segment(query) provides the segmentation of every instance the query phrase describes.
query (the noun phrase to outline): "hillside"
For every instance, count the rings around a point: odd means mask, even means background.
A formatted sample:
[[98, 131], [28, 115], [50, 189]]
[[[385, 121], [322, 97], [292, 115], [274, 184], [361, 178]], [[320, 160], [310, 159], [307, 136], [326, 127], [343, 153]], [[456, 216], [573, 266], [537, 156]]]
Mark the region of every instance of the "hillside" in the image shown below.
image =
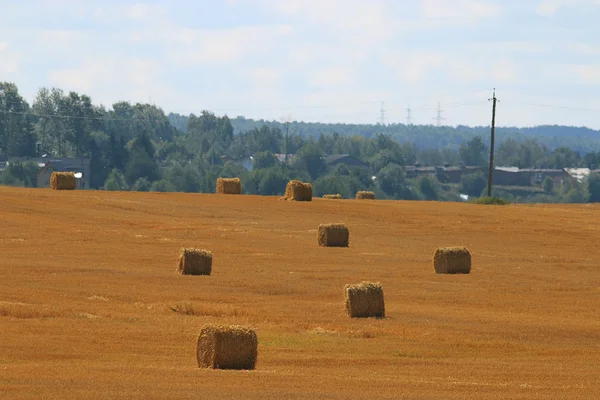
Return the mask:
[[[80, 191], [71, 192], [0, 187], [0, 371], [0, 398], [101, 399], [173, 398], [326, 399], [516, 399], [596, 398], [600, 393], [597, 301], [600, 295], [599, 248], [590, 244], [600, 240], [597, 219], [600, 206], [561, 205], [489, 207], [455, 203], [315, 199], [309, 203], [291, 203], [267, 196], [223, 196], [204, 194]], [[195, 339], [204, 323], [242, 324], [254, 327], [260, 340], [257, 370], [249, 372], [201, 370], [195, 364]], [[387, 319], [350, 320], [344, 313], [343, 286], [365, 280], [380, 281], [384, 288]], [[468, 276], [435, 275], [431, 260], [436, 247], [465, 244], [473, 253], [473, 269]], [[176, 274], [177, 255], [184, 245], [213, 250], [213, 275], [196, 278]], [[318, 248], [315, 231], [320, 223], [343, 222], [350, 227], [350, 248]]]
[[[329, 135], [336, 133], [343, 136], [357, 135], [368, 138], [381, 133], [388, 135], [400, 142], [415, 144], [418, 149], [437, 148], [446, 148], [456, 149], [465, 141], [469, 140], [476, 136], [481, 136], [487, 139], [490, 134], [490, 127], [473, 127], [462, 125], [455, 127], [443, 126], [421, 125], [390, 124], [383, 126], [376, 124], [337, 124], [294, 121], [290, 123], [289, 131], [296, 135], [317, 137], [322, 134]], [[497, 145], [510, 138], [520, 142], [530, 139], [534, 139], [551, 150], [561, 146], [566, 146], [584, 154], [591, 151], [600, 151], [600, 131], [582, 127], [550, 125], [542, 125], [533, 127], [497, 127]], [[241, 133], [266, 125], [270, 127], [278, 127], [283, 130], [283, 124], [277, 121], [257, 120], [239, 117], [230, 119], [235, 133]], [[170, 113], [168, 117], [172, 125], [183, 132], [187, 131], [187, 116]]]

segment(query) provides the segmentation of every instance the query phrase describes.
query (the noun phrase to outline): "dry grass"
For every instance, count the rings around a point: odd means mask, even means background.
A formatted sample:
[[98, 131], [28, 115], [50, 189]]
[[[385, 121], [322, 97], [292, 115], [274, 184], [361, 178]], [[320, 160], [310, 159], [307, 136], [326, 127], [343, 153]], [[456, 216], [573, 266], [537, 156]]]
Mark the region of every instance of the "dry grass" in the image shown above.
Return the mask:
[[240, 178], [218, 178], [216, 184], [216, 194], [242, 194], [242, 184]]
[[370, 191], [358, 191], [356, 194], [356, 199], [359, 200], [375, 200], [375, 196], [374, 192]]
[[345, 305], [348, 316], [352, 318], [365, 318], [372, 317], [381, 318], [385, 317], [385, 310], [383, 290], [381, 283], [363, 282], [359, 284], [345, 285]]
[[183, 275], [210, 275], [212, 270], [212, 253], [208, 250], [189, 248], [183, 248], [180, 253], [177, 271]]
[[257, 359], [258, 342], [256, 333], [252, 330], [248, 328], [239, 326], [230, 326], [204, 325], [198, 337], [196, 350], [198, 366], [202, 368], [225, 369], [243, 369], [250, 370], [254, 369]]
[[[145, 398], [178, 399], [213, 398], [292, 399], [398, 399], [596, 399], [600, 393], [597, 303], [600, 295], [600, 248], [592, 244], [600, 240], [597, 224], [600, 205], [512, 205], [508, 207], [475, 207], [471, 204], [378, 200], [377, 207], [360, 201], [315, 201], [307, 207], [292, 207], [275, 197], [113, 192], [76, 190], [68, 195], [51, 190], [0, 187], [0, 301], [27, 305], [4, 305], [0, 323], [0, 398], [15, 399]], [[219, 371], [199, 369], [193, 349], [201, 327], [206, 324], [252, 326], [259, 335], [259, 360], [254, 371]], [[385, 319], [347, 318], [340, 291], [346, 283], [379, 280], [385, 288]], [[196, 246], [209, 249], [218, 257], [219, 271], [206, 280], [174, 274], [174, 250]], [[450, 239], [472, 251], [474, 272], [464, 276], [432, 274], [432, 250], [448, 244]], [[342, 252], [315, 246], [316, 227], [333, 217], [352, 228], [352, 246]], [[73, 244], [66, 252], [63, 243]]]
[[312, 201], [312, 184], [308, 183], [304, 183], [297, 180], [293, 180], [288, 182], [283, 200], [302, 201]]
[[55, 190], [76, 190], [76, 180], [75, 176], [73, 172], [53, 172], [50, 179], [50, 187]]
[[317, 237], [319, 246], [330, 247], [349, 247], [349, 229], [343, 224], [320, 224], [318, 230]]
[[341, 194], [326, 194], [322, 196], [324, 197], [322, 198], [327, 199], [342, 199], [342, 198]]
[[471, 267], [471, 252], [465, 247], [441, 247], [436, 250], [433, 257], [434, 271], [440, 274], [466, 274], [470, 273]]

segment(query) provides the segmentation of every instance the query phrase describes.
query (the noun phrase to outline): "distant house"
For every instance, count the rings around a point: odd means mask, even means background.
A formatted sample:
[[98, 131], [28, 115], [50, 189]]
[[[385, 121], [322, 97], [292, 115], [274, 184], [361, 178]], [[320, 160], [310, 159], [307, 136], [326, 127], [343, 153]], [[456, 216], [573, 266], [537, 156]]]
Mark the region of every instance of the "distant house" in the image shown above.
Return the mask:
[[531, 186], [532, 174], [530, 171], [522, 170], [517, 167], [494, 167], [492, 178], [495, 185], [506, 186]]
[[36, 163], [40, 168], [37, 175], [37, 181], [36, 183], [38, 188], [45, 188], [50, 186], [50, 178], [53, 171], [62, 172], [74, 172], [76, 176], [76, 180], [77, 188], [82, 188], [89, 189], [90, 169], [90, 159], [86, 158], [69, 159], [63, 158], [49, 158], [44, 157], [40, 158], [11, 158], [6, 163], [7, 166], [13, 163], [19, 163], [32, 162]]
[[476, 166], [461, 166], [457, 167], [452, 167], [436, 168], [436, 176], [440, 182], [447, 183], [460, 183], [463, 176], [466, 175], [476, 173], [486, 173], [487, 169], [488, 168]]
[[493, 180], [494, 184], [506, 186], [540, 186], [546, 178], [550, 178], [555, 186], [561, 186], [565, 181], [574, 180], [581, 182], [585, 176], [589, 175], [590, 171], [588, 168], [575, 168], [553, 169], [538, 169], [532, 168], [520, 169], [517, 167], [495, 167], [493, 174]]
[[570, 176], [580, 182], [588, 176], [592, 171], [588, 168], [564, 168], [564, 171]]
[[323, 158], [325, 162], [328, 167], [333, 167], [337, 165], [344, 165], [348, 167], [355, 167], [367, 169], [370, 168], [368, 164], [348, 154], [335, 154], [329, 155]]
[[279, 162], [284, 163], [286, 162], [286, 159], [288, 165], [293, 163], [297, 158], [298, 157], [294, 154], [287, 154], [275, 153], [274, 155], [278, 160]]
[[435, 176], [440, 169], [444, 169], [442, 167], [420, 166], [414, 165], [416, 166], [405, 166], [404, 169], [408, 178], [413, 178], [425, 175]]

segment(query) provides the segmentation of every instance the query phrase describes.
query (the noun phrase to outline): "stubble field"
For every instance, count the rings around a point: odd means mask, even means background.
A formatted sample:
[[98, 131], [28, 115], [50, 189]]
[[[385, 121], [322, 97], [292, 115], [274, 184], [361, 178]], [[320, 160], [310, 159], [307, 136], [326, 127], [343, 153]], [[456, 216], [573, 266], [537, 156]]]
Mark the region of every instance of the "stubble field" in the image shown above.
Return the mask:
[[[0, 399], [233, 399], [600, 399], [600, 206], [581, 205], [493, 206], [424, 202], [332, 200], [315, 199], [309, 203], [284, 202], [275, 197], [80, 191], [59, 191], [0, 187]], [[259, 341], [256, 371], [199, 370], [195, 357], [195, 339], [204, 323], [237, 324], [254, 328]], [[349, 319], [344, 311], [343, 286], [365, 280], [378, 281], [384, 286], [386, 319]], [[437, 246], [465, 245], [472, 251], [473, 265], [470, 275], [438, 275], [433, 272], [432, 257]], [[181, 247], [198, 247], [213, 251], [212, 276], [181, 276], [175, 272]], [[319, 223], [345, 222], [350, 230], [350, 248], [318, 248], [316, 234]]]

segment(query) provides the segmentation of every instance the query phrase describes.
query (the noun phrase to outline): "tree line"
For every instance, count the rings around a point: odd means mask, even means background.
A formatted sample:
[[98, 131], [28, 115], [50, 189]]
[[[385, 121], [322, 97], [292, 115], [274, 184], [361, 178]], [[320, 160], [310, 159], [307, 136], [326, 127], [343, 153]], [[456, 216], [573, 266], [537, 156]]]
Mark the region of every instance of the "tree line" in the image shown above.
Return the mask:
[[[405, 167], [417, 165], [488, 165], [487, 134], [465, 136], [466, 128], [410, 126], [421, 137], [431, 137], [436, 146], [415, 141], [399, 140], [397, 134], [386, 132], [389, 126], [258, 122], [238, 117], [218, 116], [209, 111], [183, 116], [176, 114], [166, 115], [161, 108], [148, 104], [117, 102], [110, 107], [94, 104], [88, 95], [54, 88], [40, 88], [31, 105], [21, 96], [15, 83], [1, 82], [0, 86], [4, 94], [0, 99], [0, 157], [6, 159], [17, 157], [39, 157], [45, 154], [57, 157], [90, 159], [90, 175], [87, 180], [92, 189], [149, 191], [214, 192], [217, 177], [241, 177], [245, 194], [282, 195], [288, 180], [295, 179], [312, 182], [316, 197], [328, 193], [339, 193], [346, 197], [353, 197], [357, 190], [374, 190], [378, 198], [438, 200], [460, 200], [459, 194], [467, 192], [475, 195], [483, 177], [468, 177], [460, 186], [444, 185], [432, 176], [408, 177]], [[600, 152], [582, 153], [568, 146], [549, 147], [537, 138], [519, 138], [520, 132], [516, 132], [498, 145], [496, 151], [497, 165], [546, 168], [558, 168], [584, 166], [596, 169], [600, 162]], [[26, 163], [10, 163], [0, 177], [4, 185], [35, 186], [38, 165]], [[366, 163], [368, 167], [327, 166], [324, 157], [331, 154], [349, 154]], [[589, 187], [585, 193], [582, 186], [581, 196], [567, 196], [554, 190], [543, 192], [543, 201], [585, 201], [590, 199]], [[290, 154], [289, 162], [282, 162], [276, 154]]]

